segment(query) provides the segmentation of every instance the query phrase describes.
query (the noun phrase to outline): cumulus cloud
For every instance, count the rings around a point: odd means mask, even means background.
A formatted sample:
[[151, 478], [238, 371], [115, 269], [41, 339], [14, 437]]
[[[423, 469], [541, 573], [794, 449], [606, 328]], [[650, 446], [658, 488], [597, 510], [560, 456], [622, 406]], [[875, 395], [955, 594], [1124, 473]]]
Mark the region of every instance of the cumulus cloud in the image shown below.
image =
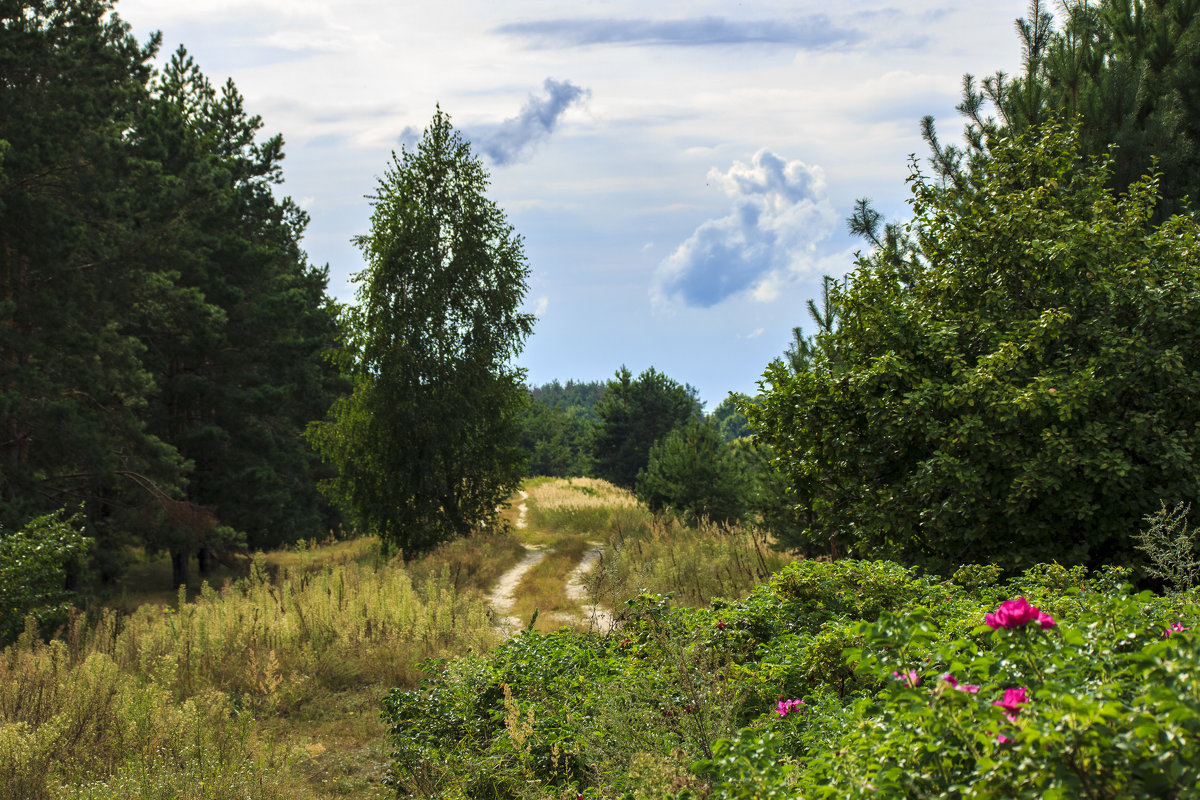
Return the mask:
[[815, 49], [854, 43], [864, 38], [860, 31], [838, 27], [823, 13], [789, 20], [739, 20], [710, 16], [665, 20], [607, 18], [538, 20], [505, 24], [496, 28], [495, 32], [526, 40], [529, 47], [542, 48], [569, 47], [610, 44], [690, 46], [757, 44], [776, 44]]
[[658, 300], [678, 300], [691, 307], [708, 308], [743, 292], [760, 301], [772, 300], [789, 280], [811, 269], [817, 257], [817, 244], [835, 230], [838, 218], [826, 196], [822, 169], [797, 161], [789, 161], [765, 149], [756, 153], [750, 164], [736, 161], [728, 171], [710, 170], [709, 181], [718, 183], [734, 202], [728, 215], [703, 222], [657, 269], [653, 293]]
[[581, 102], [590, 96], [590, 91], [567, 81], [557, 81], [547, 77], [543, 85], [543, 95], [537, 96], [531, 95], [517, 116], [507, 119], [499, 125], [473, 128], [466, 133], [477, 149], [498, 166], [504, 166], [520, 160], [529, 154], [535, 146], [553, 132], [563, 114], [573, 105]]

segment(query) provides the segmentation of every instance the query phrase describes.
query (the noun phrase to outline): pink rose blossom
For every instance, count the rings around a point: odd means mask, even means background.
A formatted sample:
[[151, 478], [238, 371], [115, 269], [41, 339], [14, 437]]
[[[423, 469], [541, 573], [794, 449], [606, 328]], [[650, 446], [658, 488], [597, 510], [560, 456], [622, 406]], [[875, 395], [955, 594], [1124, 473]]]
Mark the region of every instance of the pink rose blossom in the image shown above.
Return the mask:
[[921, 684], [921, 679], [916, 671], [911, 669], [903, 672], [893, 671], [893, 676], [910, 688], [914, 688]]
[[958, 691], [966, 692], [972, 694], [977, 694], [981, 686], [969, 684], [960, 684], [951, 673], [946, 673], [942, 676], [942, 680]]
[[1165, 629], [1163, 634], [1163, 638], [1168, 638], [1175, 633], [1183, 632], [1191, 629], [1184, 626], [1179, 622], [1175, 622]]
[[1044, 629], [1056, 626], [1054, 619], [1037, 608], [1030, 605], [1023, 596], [1014, 600], [1009, 600], [1002, 603], [995, 612], [986, 614], [984, 620], [986, 624], [994, 629], [1023, 627], [1030, 622], [1035, 621]]
[[777, 705], [777, 712], [781, 717], [785, 717], [790, 712], [794, 710], [799, 713], [804, 710], [798, 707], [806, 705], [805, 701], [798, 699], [791, 699], [787, 700], [780, 700]]
[[1006, 689], [1002, 700], [994, 701], [992, 705], [1015, 711], [1019, 710], [1020, 706], [1029, 702], [1026, 687], [1012, 688]]
[[[1017, 723], [1017, 715], [1021, 706], [1029, 702], [1026, 687], [1006, 689], [1002, 700], [994, 701], [992, 705], [1004, 709], [1002, 713], [1010, 723]], [[1009, 737], [998, 733], [994, 735], [998, 742], [1002, 744], [1014, 741]]]

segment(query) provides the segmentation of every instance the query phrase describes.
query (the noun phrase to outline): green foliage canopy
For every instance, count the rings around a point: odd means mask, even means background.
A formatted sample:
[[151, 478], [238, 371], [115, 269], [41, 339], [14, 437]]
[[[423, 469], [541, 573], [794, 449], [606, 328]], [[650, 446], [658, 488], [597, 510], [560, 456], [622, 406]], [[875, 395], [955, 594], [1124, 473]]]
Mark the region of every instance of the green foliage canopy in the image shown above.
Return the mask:
[[159, 38], [140, 46], [105, 1], [76, 0], [58, 3], [5, 3], [0, 17], [0, 311], [0, 523], [16, 530], [33, 517], [67, 505], [85, 504], [90, 523], [103, 530], [105, 517], [143, 502], [148, 485], [173, 493], [182, 484], [183, 463], [176, 453], [149, 429], [143, 411], [155, 391], [153, 376], [142, 360], [146, 348], [129, 324], [132, 311], [153, 285], [167, 279], [130, 258], [140, 247], [137, 182], [152, 168], [135, 158], [126, 135], [148, 98], [147, 84]]
[[1200, 229], [1191, 217], [1174, 217], [1155, 228], [1150, 223], [1159, 199], [1154, 179], [1138, 181], [1121, 197], [1109, 189], [1110, 163], [1080, 158], [1076, 136], [1052, 128], [1042, 134], [989, 142], [991, 156], [971, 183], [946, 187], [915, 172], [911, 180], [916, 253], [904, 259], [884, 248], [860, 259], [847, 284], [831, 291], [841, 321], [836, 331], [818, 336], [810, 369], [796, 374], [780, 363], [767, 369], [761, 402], [747, 409], [757, 429], [777, 450], [776, 464], [790, 477], [797, 504], [812, 514], [808, 535], [818, 543], [837, 536], [863, 555], [891, 557], [946, 570], [966, 561], [991, 562], [1013, 569], [1043, 560], [1093, 564], [1138, 562], [1130, 540], [1142, 517], [1162, 500], [1191, 502], [1200, 490], [1200, 315]]
[[[160, 387], [151, 426], [192, 464], [185, 490], [186, 501], [213, 510], [220, 521], [246, 533], [250, 547], [264, 548], [295, 540], [329, 528], [330, 512], [315, 488], [322, 465], [301, 434], [309, 422], [322, 416], [341, 389], [335, 367], [324, 356], [336, 343], [336, 314], [325, 293], [328, 271], [312, 267], [298, 245], [308, 219], [289, 197], [275, 198], [272, 188], [282, 181], [283, 140], [278, 134], [260, 140], [261, 118], [248, 114], [234, 84], [214, 87], [182, 47], [165, 63], [137, 125], [136, 152], [157, 169], [145, 190], [145, 210], [160, 232], [145, 256], [150, 267], [170, 263], [174, 279], [143, 300], [139, 336], [149, 346], [145, 360]], [[191, 545], [218, 544], [210, 538]]]
[[527, 398], [522, 371], [510, 366], [532, 329], [534, 318], [519, 311], [529, 274], [521, 243], [498, 206], [484, 195], [489, 180], [480, 162], [440, 108], [415, 150], [395, 155], [373, 198], [371, 233], [357, 239], [368, 265], [358, 276], [358, 304], [344, 311], [345, 347], [342, 370], [354, 384], [352, 396], [334, 402], [327, 420], [310, 426], [310, 438], [339, 471], [324, 486], [360, 527], [378, 532], [386, 542], [400, 546], [408, 558], [495, 518], [497, 506], [515, 489], [523, 470], [518, 413]]
[[633, 489], [639, 472], [648, 465], [651, 446], [675, 427], [700, 414], [701, 407], [694, 388], [677, 382], [651, 367], [634, 379], [627, 367], [622, 367], [608, 383], [604, 394], [596, 408], [600, 421], [596, 431], [593, 448], [597, 475], [620, 486]]
[[748, 490], [747, 477], [729, 445], [724, 441], [715, 423], [701, 418], [691, 418], [651, 446], [647, 467], [637, 475], [637, 496], [655, 512], [669, 508], [682, 513], [692, 524], [704, 519], [724, 524], [739, 520], [744, 514]]
[[530, 401], [523, 411], [521, 445], [528, 458], [527, 474], [531, 476], [549, 476], [560, 477], [589, 476], [592, 472], [592, 459], [591, 448], [597, 420], [595, 408], [605, 389], [605, 381], [582, 382], [569, 380], [563, 385], [556, 381], [530, 388]]

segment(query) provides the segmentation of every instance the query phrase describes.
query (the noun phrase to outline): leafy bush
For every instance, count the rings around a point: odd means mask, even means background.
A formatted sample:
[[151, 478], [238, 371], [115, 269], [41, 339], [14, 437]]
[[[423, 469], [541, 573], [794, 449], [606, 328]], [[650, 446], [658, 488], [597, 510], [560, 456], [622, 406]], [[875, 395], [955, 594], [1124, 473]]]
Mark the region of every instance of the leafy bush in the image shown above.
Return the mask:
[[[394, 746], [393, 787], [410, 796], [714, 798], [807, 797], [1189, 797], [1200, 776], [1200, 697], [1189, 678], [1200, 666], [1193, 627], [1200, 618], [1196, 594], [1131, 594], [1127, 570], [1040, 565], [1005, 581], [997, 568], [976, 565], [960, 569], [950, 580], [916, 574], [890, 562], [791, 563], [742, 601], [717, 600], [708, 609], [675, 608], [664, 595], [642, 595], [623, 607], [621, 627], [609, 636], [525, 633], [485, 655], [432, 665], [420, 689], [392, 692], [385, 707]], [[984, 619], [1029, 623], [1023, 627], [993, 630]]]
[[[1045, 564], [1005, 584], [986, 586], [986, 594], [1025, 592], [1031, 599], [982, 604], [953, 583], [924, 582], [947, 590], [945, 598], [898, 590], [899, 600], [872, 621], [826, 623], [825, 632], [842, 625], [853, 642], [842, 655], [859, 688], [832, 703], [830, 694], [777, 667], [784, 659], [771, 655], [788, 697], [805, 699], [805, 704], [766, 714], [715, 749], [714, 757], [695, 764], [696, 773], [708, 781], [710, 797], [802, 796], [807, 797], [1025, 797], [1140, 798], [1195, 797], [1200, 771], [1200, 697], [1186, 678], [1200, 665], [1200, 648], [1189, 628], [1200, 615], [1196, 597], [1131, 594], [1123, 569], [1090, 574]], [[797, 654], [812, 640], [784, 638]], [[755, 670], [762, 678], [768, 673], [765, 657]]]
[[25, 616], [32, 616], [40, 630], [48, 630], [62, 623], [65, 618], [73, 593], [66, 589], [68, 571], [81, 562], [90, 542], [78, 527], [78, 517], [66, 517], [63, 510], [30, 520], [21, 530], [10, 533], [0, 530], [0, 644], [12, 641], [25, 628]]
[[915, 255], [891, 245], [863, 258], [844, 284], [830, 288], [840, 325], [816, 337], [815, 353], [802, 372], [777, 362], [763, 377], [764, 394], [746, 409], [757, 431], [776, 449], [776, 465], [787, 474], [798, 505], [812, 516], [806, 528], [815, 549], [838, 537], [859, 557], [887, 558], [948, 573], [969, 557], [1017, 571], [1039, 562], [1138, 564], [1142, 559], [1131, 538], [1143, 515], [1164, 497], [1191, 501], [1200, 491], [1200, 290], [1200, 225], [1189, 215], [1151, 224], [1159, 197], [1155, 178], [1143, 178], [1118, 197], [1109, 187], [1111, 162], [1081, 160], [1075, 134], [1053, 129], [993, 142], [986, 163], [961, 184], [944, 185], [912, 171]]

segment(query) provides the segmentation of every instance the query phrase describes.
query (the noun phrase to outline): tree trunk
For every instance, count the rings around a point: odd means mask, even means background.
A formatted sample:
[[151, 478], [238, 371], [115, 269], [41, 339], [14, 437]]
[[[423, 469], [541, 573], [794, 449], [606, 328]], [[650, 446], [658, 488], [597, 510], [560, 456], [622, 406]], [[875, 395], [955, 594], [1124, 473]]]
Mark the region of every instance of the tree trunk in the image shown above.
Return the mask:
[[173, 586], [176, 587], [186, 584], [188, 580], [189, 554], [187, 550], [179, 549], [171, 552], [173, 579]]
[[200, 547], [196, 554], [199, 575], [206, 576], [212, 573], [216, 565], [216, 560], [213, 551], [208, 545]]

